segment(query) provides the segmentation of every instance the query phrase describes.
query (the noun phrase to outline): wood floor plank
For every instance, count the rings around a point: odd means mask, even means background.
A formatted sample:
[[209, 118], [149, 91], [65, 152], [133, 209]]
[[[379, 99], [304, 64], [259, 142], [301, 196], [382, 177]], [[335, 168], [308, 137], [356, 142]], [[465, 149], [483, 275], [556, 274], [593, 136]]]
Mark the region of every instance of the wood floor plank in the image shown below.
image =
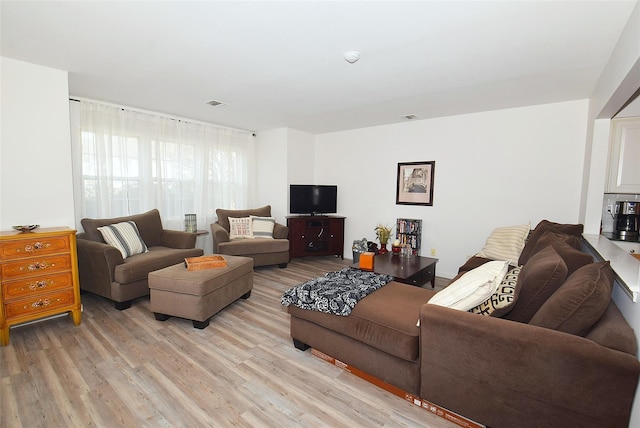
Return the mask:
[[11, 329], [11, 345], [0, 349], [0, 427], [100, 427], [104, 426], [171, 427], [355, 427], [419, 427], [450, 428], [458, 426], [422, 409], [320, 359], [293, 347], [289, 333], [289, 315], [279, 302], [283, 293], [295, 285], [330, 271], [340, 269], [351, 262], [333, 257], [293, 259], [287, 268], [259, 267], [254, 269], [254, 287], [250, 298], [238, 300], [214, 316], [206, 329], [193, 329], [191, 321], [173, 317], [163, 322], [157, 321], [149, 309], [149, 298], [135, 300], [132, 307], [123, 311], [116, 310], [111, 302], [89, 293], [82, 295], [84, 311], [81, 326], [74, 326], [67, 316]]

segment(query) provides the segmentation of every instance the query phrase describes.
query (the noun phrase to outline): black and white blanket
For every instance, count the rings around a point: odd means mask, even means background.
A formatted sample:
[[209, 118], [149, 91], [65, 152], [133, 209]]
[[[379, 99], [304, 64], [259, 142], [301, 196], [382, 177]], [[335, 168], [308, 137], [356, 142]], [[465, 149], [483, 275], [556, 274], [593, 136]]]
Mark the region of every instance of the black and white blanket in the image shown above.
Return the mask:
[[281, 304], [285, 306], [294, 305], [302, 309], [311, 310], [343, 316], [348, 316], [359, 300], [393, 280], [392, 276], [363, 271], [348, 267], [339, 271], [331, 272], [303, 283], [286, 291], [282, 297]]

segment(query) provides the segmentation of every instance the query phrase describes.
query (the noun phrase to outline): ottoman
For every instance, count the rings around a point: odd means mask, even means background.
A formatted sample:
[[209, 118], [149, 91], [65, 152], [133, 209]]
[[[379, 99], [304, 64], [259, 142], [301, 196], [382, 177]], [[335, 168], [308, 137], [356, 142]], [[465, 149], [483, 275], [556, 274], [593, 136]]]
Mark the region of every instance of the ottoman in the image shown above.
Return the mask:
[[173, 316], [192, 320], [194, 328], [204, 329], [209, 325], [211, 317], [227, 306], [240, 298], [246, 299], [250, 296], [253, 285], [253, 259], [246, 257], [224, 255], [228, 266], [195, 271], [188, 271], [183, 263], [149, 273], [148, 282], [150, 293], [150, 308], [157, 320], [163, 321]]

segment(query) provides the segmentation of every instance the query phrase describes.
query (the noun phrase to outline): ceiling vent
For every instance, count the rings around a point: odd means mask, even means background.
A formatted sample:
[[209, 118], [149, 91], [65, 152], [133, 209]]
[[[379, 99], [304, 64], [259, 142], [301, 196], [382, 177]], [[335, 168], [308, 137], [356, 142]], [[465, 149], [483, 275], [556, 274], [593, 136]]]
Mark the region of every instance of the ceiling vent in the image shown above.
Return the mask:
[[413, 120], [418, 118], [419, 117], [413, 114], [407, 114], [409, 115], [404, 115], [400, 117], [406, 120]]
[[215, 100], [211, 100], [206, 102], [206, 104], [207, 104], [214, 107], [221, 106], [219, 105], [224, 105], [225, 103]]

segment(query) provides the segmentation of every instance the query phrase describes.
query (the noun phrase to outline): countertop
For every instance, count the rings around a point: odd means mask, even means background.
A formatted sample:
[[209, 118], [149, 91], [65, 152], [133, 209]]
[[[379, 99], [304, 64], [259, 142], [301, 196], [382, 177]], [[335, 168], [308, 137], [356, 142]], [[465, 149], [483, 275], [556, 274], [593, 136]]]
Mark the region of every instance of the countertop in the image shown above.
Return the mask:
[[639, 237], [634, 238], [636, 239], [622, 238], [618, 235], [616, 233], [610, 232], [603, 232], [602, 235], [608, 239], [612, 241], [627, 242], [636, 243], [640, 243], [640, 237]]
[[640, 290], [640, 261], [616, 245], [609, 239], [603, 235], [584, 234], [583, 236], [588, 246], [604, 260], [609, 260], [617, 278], [633, 302], [637, 301]]

